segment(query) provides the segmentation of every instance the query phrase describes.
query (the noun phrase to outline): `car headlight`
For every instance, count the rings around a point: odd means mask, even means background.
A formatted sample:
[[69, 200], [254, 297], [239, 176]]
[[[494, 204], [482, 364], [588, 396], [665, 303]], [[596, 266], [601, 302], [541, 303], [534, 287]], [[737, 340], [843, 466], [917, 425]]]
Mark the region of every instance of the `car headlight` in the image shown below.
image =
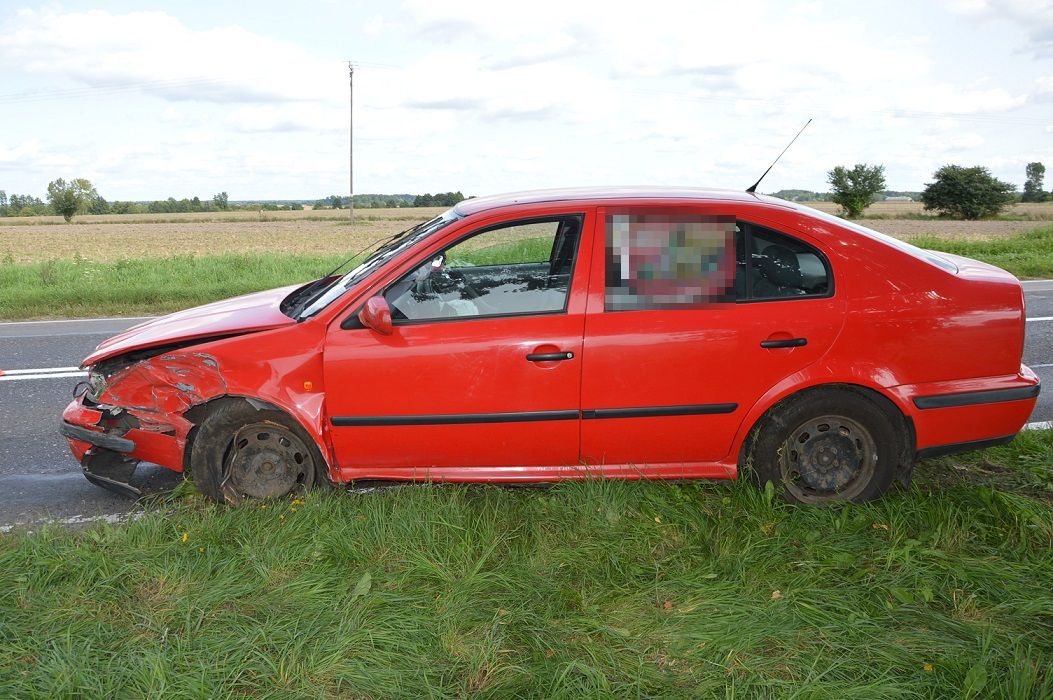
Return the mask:
[[89, 397], [93, 399], [97, 399], [102, 395], [106, 388], [106, 375], [94, 369], [90, 369], [88, 375]]

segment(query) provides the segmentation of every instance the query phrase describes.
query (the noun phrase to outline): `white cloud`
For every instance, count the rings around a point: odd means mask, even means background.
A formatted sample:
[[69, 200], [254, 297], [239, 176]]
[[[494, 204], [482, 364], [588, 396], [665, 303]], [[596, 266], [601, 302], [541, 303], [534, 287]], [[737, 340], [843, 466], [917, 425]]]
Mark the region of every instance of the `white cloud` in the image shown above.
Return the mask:
[[1040, 57], [1049, 58], [1053, 57], [1053, 3], [1049, 0], [950, 0], [947, 5], [953, 10], [986, 22], [993, 19], [1008, 20], [1024, 31], [1027, 37], [1028, 49]]
[[[355, 73], [356, 188], [360, 191], [461, 189], [471, 193], [561, 184], [648, 183], [748, 186], [810, 116], [817, 119], [765, 182], [765, 187], [824, 187], [826, 170], [838, 163], [885, 162], [890, 185], [906, 190], [951, 158], [975, 164], [1026, 151], [1025, 139], [1040, 140], [1048, 123], [1042, 104], [1053, 92], [1048, 70], [1031, 55], [1008, 55], [988, 41], [983, 23], [952, 18], [944, 8], [900, 3], [869, 11], [814, 2], [689, 3], [659, 0], [626, 9], [596, 0], [538, 0], [526, 6], [479, 0], [441, 4], [412, 0], [398, 6], [365, 3], [354, 8], [358, 21], [339, 34], [263, 25], [213, 26], [194, 8], [142, 12], [30, 10], [0, 16], [0, 60], [17, 87], [31, 86], [65, 99], [61, 110], [11, 98], [0, 117], [0, 164], [20, 162], [26, 177], [44, 180], [98, 171], [104, 196], [144, 198], [225, 189], [240, 197], [321, 195], [345, 187], [347, 139], [347, 65], [332, 56], [361, 58]], [[955, 12], [972, 17], [1031, 17], [1037, 37], [1047, 4], [977, 1], [955, 5]], [[950, 50], [938, 27], [953, 20], [963, 28]], [[311, 23], [324, 28], [335, 5], [317, 8]], [[38, 151], [11, 155], [31, 141]]]
[[39, 140], [33, 139], [14, 146], [8, 147], [0, 145], [0, 162], [5, 163], [14, 163], [21, 162], [28, 158], [33, 156], [39, 152], [40, 149]]
[[104, 10], [66, 13], [51, 10], [23, 10], [0, 26], [0, 55], [9, 66], [36, 75], [55, 75], [73, 79], [104, 92], [130, 87], [166, 99], [225, 103], [324, 100], [331, 94], [331, 80], [342, 70], [338, 63], [325, 61], [292, 44], [261, 37], [236, 26], [194, 31], [169, 14], [154, 11], [113, 14]]

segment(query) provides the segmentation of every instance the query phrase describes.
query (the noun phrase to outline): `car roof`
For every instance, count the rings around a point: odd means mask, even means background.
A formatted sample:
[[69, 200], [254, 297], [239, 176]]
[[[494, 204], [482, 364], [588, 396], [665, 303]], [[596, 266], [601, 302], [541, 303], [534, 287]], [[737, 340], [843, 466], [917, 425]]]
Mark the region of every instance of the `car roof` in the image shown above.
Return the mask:
[[793, 209], [792, 203], [777, 198], [734, 190], [680, 187], [649, 187], [645, 186], [617, 187], [608, 186], [547, 189], [517, 192], [464, 199], [453, 208], [459, 216], [468, 216], [485, 211], [513, 205], [568, 201], [637, 200], [671, 200], [735, 202], [750, 202], [761, 203]]

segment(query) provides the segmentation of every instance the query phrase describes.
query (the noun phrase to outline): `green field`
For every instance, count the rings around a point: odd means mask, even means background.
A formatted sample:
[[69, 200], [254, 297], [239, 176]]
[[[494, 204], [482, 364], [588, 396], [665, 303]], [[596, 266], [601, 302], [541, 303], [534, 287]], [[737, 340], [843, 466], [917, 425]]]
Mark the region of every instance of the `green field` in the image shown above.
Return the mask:
[[[289, 254], [243, 253], [222, 255], [185, 255], [96, 262], [77, 257], [26, 263], [0, 260], [0, 319], [63, 318], [164, 313], [223, 298], [317, 278], [343, 261], [344, 254]], [[987, 240], [926, 237], [911, 239], [917, 245], [985, 260], [1008, 270], [1022, 278], [1053, 278], [1053, 226], [1045, 226], [1018, 235]]]
[[978, 240], [943, 238], [928, 236], [911, 238], [910, 242], [921, 247], [962, 255], [987, 262], [1007, 270], [1022, 279], [1043, 279], [1053, 277], [1053, 225], [1038, 228], [1009, 237]]
[[895, 490], [879, 503], [825, 508], [789, 506], [747, 482], [688, 484], [588, 481], [547, 488], [412, 485], [360, 494], [314, 493], [304, 499], [231, 509], [185, 495], [127, 524], [0, 535], [0, 697], [480, 697], [1043, 698], [1053, 692], [1053, 431], [1035, 431], [1008, 446], [969, 457], [925, 462], [911, 491]]

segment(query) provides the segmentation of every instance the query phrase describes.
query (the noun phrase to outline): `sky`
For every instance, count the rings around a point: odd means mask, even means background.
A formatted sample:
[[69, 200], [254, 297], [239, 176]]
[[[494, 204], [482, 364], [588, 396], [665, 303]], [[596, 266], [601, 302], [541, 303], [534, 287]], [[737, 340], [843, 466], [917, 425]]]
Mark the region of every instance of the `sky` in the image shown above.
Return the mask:
[[458, 191], [471, 195], [575, 185], [669, 185], [744, 189], [753, 183], [809, 118], [814, 120], [761, 185], [763, 192], [792, 188], [826, 191], [826, 173], [836, 165], [884, 164], [889, 189], [920, 190], [942, 164], [980, 165], [1021, 188], [1027, 162], [1044, 161], [1053, 173], [1053, 0], [923, 0], [864, 3], [793, 1], [619, 3], [567, 0], [432, 2], [426, 0], [218, 3], [213, 0], [25, 3], [0, 0], [0, 190], [43, 197], [52, 179], [87, 177], [107, 200], [149, 200], [229, 193], [230, 199], [313, 199], [349, 191], [349, 61], [353, 62], [354, 191], [359, 194]]

